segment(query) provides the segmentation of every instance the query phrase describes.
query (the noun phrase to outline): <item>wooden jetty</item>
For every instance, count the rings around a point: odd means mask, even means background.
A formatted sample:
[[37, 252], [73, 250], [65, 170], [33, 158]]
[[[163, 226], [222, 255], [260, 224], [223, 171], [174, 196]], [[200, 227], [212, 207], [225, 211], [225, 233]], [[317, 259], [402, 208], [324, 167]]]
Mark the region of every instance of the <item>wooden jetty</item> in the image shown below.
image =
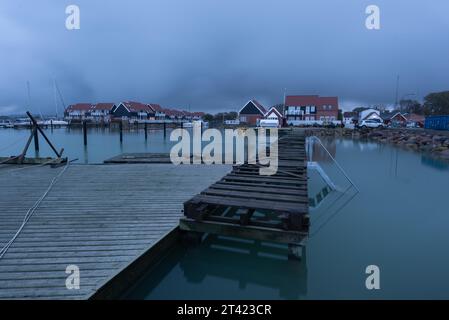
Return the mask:
[[172, 163], [170, 157], [168, 153], [124, 153], [119, 155], [118, 155], [108, 159], [104, 160], [104, 163], [109, 164], [125, 164], [146, 163], [166, 163], [164, 164]]
[[[179, 166], [163, 164], [83, 165], [70, 164], [67, 168], [63, 167], [3, 165], [0, 169], [0, 246], [4, 246], [16, 232], [28, 210], [45, 191], [53, 178], [62, 170], [66, 169], [27, 223], [18, 237], [0, 261], [0, 299], [78, 299], [118, 297], [126, 287], [133, 283], [149, 264], [151, 259], [157, 259], [156, 255], [163, 256], [174, 241], [184, 202], [231, 170], [231, 166], [218, 165], [214, 166], [191, 165]], [[66, 267], [73, 264], [78, 266], [80, 271], [80, 288], [69, 290], [66, 286]]]
[[232, 236], [285, 243], [289, 244], [291, 256], [297, 256], [304, 239], [308, 236], [309, 222], [308, 210], [309, 204], [307, 182], [307, 165], [305, 147], [305, 136], [302, 130], [283, 131], [278, 141], [279, 157], [278, 170], [276, 174], [269, 176], [264, 176], [259, 174], [260, 165], [246, 164], [233, 167], [232, 171], [194, 197], [184, 203], [184, 216], [180, 221], [180, 229], [199, 237], [204, 233]]

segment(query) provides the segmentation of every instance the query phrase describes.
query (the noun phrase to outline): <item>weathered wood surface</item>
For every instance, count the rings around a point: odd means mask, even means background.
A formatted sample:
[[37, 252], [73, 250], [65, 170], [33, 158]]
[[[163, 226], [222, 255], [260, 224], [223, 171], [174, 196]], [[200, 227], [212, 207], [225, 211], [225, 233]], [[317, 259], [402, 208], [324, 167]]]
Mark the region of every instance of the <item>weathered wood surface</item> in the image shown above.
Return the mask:
[[[167, 232], [177, 226], [182, 213], [182, 203], [230, 171], [230, 166], [215, 166], [193, 165], [177, 166], [162, 164], [120, 165], [70, 165], [35, 212], [17, 239], [0, 262], [0, 299], [84, 299], [93, 294], [104, 282], [133, 261], [154, 244]], [[0, 248], [7, 243], [19, 227], [27, 211], [45, 191], [53, 177], [64, 168], [32, 167], [9, 165], [0, 167]], [[68, 264], [75, 264], [80, 267], [81, 283], [79, 290], [68, 290], [65, 285], [66, 277], [65, 271]]]
[[[272, 212], [281, 220], [283, 229], [291, 231], [308, 231], [308, 212], [309, 202], [307, 188], [307, 173], [305, 143], [305, 136], [303, 131], [283, 131], [278, 140], [278, 156], [279, 160], [277, 173], [270, 175], [261, 175], [259, 171], [262, 165], [246, 164], [233, 166], [233, 170], [219, 181], [207, 188], [184, 204], [184, 213], [187, 219], [185, 221], [202, 223], [201, 230], [214, 224], [204, 224], [203, 221], [220, 220], [212, 212], [218, 208], [227, 209], [225, 208], [246, 209], [250, 212], [259, 211]], [[259, 224], [261, 223], [248, 214], [243, 218], [236, 216], [233, 221], [237, 224], [244, 225]], [[226, 217], [225, 222], [232, 222], [231, 218]], [[277, 227], [280, 223], [274, 222], [273, 227]], [[187, 225], [185, 223], [180, 225], [181, 229]], [[219, 228], [211, 232], [216, 232]]]
[[109, 164], [115, 163], [120, 164], [148, 163], [163, 163], [167, 164], [172, 163], [170, 159], [170, 155], [167, 153], [125, 153], [118, 155], [104, 161], [104, 163]]

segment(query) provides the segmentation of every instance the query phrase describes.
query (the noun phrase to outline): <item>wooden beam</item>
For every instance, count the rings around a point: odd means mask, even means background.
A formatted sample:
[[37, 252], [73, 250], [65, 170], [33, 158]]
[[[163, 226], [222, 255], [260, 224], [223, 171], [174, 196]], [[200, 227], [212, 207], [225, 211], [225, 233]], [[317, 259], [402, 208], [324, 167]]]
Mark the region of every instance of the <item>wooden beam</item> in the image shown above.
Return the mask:
[[276, 229], [247, 226], [241, 226], [227, 223], [209, 222], [204, 221], [202, 222], [198, 222], [192, 219], [182, 218], [180, 221], [180, 230], [201, 232], [214, 234], [239, 237], [271, 242], [300, 244], [307, 235], [307, 233], [295, 231], [288, 231]]

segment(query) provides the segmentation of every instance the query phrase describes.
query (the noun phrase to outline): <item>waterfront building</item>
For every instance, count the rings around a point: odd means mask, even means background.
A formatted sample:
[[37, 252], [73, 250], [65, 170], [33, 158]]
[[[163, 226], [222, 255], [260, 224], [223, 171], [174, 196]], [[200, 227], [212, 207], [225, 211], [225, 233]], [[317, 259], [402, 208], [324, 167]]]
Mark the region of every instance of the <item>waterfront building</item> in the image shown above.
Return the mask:
[[112, 114], [113, 118], [131, 121], [148, 120], [155, 120], [155, 113], [152, 108], [149, 107], [149, 105], [143, 103], [132, 101], [128, 101], [126, 102], [121, 102], [112, 110]]
[[285, 114], [287, 125], [308, 125], [330, 123], [336, 123], [338, 120], [339, 105], [338, 104], [338, 97], [321, 97], [317, 95], [293, 95], [289, 96], [286, 96], [285, 103]]
[[93, 105], [90, 111], [90, 115], [92, 120], [97, 123], [109, 123], [111, 119], [111, 112], [115, 105], [114, 103], [98, 103]]
[[275, 126], [279, 127], [284, 125], [284, 117], [282, 113], [282, 108], [280, 111], [279, 108], [273, 107], [271, 107], [266, 114], [265, 113], [264, 119], [269, 120], [274, 122], [274, 121], [278, 124]]
[[73, 122], [79, 122], [92, 119], [91, 116], [92, 109], [93, 107], [91, 103], [77, 103], [75, 104], [69, 105], [66, 109], [64, 113], [64, 117], [66, 121]]
[[241, 124], [244, 124], [252, 126], [257, 126], [260, 120], [264, 118], [267, 112], [265, 108], [264, 108], [257, 100], [253, 99], [249, 101], [240, 109], [239, 114], [239, 120]]

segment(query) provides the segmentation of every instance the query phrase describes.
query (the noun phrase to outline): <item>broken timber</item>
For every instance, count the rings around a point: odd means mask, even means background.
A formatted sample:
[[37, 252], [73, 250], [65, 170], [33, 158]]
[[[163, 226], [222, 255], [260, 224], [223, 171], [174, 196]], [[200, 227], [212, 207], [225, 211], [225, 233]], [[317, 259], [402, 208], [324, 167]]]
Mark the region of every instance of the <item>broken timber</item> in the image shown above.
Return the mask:
[[184, 203], [184, 216], [180, 221], [180, 229], [200, 237], [204, 233], [241, 237], [265, 241], [270, 241], [289, 244], [290, 253], [298, 257], [298, 252], [308, 234], [309, 227], [307, 177], [307, 165], [305, 147], [305, 136], [303, 131], [288, 131], [278, 139], [278, 170], [276, 174], [268, 176], [259, 174], [260, 165], [254, 164], [246, 164], [234, 166], [231, 172], [188, 201]]
[[[0, 164], [38, 164], [42, 165], [49, 164], [56, 166], [67, 162], [67, 158], [61, 158], [64, 150], [63, 148], [58, 152], [51, 142], [32, 115], [27, 110], [26, 114], [30, 118], [32, 126], [32, 130], [23, 150], [21, 154], [17, 156], [7, 157], [0, 157]], [[41, 133], [45, 140], [57, 157], [55, 158], [43, 157], [26, 158], [26, 154], [33, 138], [34, 140], [36, 152], [39, 150], [39, 146], [38, 133]]]

